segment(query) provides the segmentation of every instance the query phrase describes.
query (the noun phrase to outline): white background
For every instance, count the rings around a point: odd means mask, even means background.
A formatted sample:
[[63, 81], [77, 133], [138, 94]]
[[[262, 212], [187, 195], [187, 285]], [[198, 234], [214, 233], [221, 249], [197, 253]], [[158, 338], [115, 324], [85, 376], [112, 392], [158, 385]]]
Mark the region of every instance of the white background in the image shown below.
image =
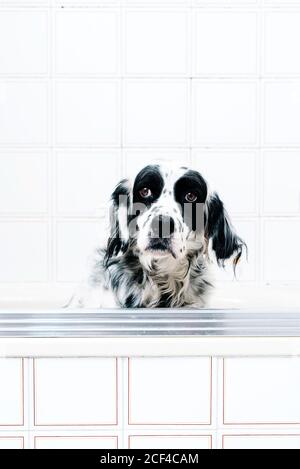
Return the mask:
[[[300, 129], [300, 6], [298, 1], [256, 0], [186, 0], [144, 1], [0, 0], [0, 282], [3, 291], [19, 288], [22, 293], [28, 288], [66, 286], [72, 288], [81, 278], [90, 249], [103, 238], [104, 216], [110, 191], [119, 178], [134, 174], [140, 166], [156, 160], [178, 161], [190, 164], [203, 173], [212, 187], [218, 191], [234, 221], [238, 231], [249, 244], [249, 261], [241, 270], [239, 277], [242, 282], [259, 283], [298, 283], [300, 278], [300, 191], [299, 187]], [[220, 278], [232, 280], [231, 270]]]

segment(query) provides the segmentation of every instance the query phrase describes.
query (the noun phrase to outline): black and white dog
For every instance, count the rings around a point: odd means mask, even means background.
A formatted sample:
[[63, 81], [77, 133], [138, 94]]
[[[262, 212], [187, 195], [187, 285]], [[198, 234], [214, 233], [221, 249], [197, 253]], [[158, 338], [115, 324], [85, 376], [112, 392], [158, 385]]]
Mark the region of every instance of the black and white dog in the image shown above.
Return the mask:
[[196, 171], [183, 167], [173, 169], [155, 165], [150, 165], [139, 171], [132, 185], [128, 179], [120, 181], [112, 195], [112, 206], [110, 220], [110, 234], [106, 246], [95, 251], [86, 285], [74, 295], [69, 306], [74, 307], [120, 307], [124, 308], [155, 307], [203, 307], [208, 293], [212, 287], [209, 270], [212, 256], [221, 267], [226, 259], [232, 258], [234, 269], [246, 245], [235, 233], [222, 202], [216, 192], [210, 193], [205, 179]]

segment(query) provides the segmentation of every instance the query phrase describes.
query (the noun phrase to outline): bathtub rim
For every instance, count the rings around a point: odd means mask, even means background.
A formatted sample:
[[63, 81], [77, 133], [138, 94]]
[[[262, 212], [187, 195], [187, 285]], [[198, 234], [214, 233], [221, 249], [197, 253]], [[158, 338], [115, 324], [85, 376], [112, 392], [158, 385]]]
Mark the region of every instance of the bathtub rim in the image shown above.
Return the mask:
[[[300, 309], [272, 311], [260, 310], [162, 310], [115, 310], [100, 311], [90, 310], [45, 310], [41, 311], [21, 310], [0, 311], [0, 357], [86, 357], [90, 356], [107, 357], [152, 356], [295, 356], [300, 356]], [[186, 328], [192, 320], [196, 326], [206, 323], [203, 331], [191, 329], [179, 334], [175, 326], [173, 331], [150, 331], [154, 323], [156, 327], [165, 316], [168, 322], [176, 317], [180, 329], [183, 320]], [[85, 325], [98, 318], [100, 327], [109, 332], [112, 325], [119, 324], [119, 332], [105, 334], [95, 327], [90, 334], [83, 331]], [[133, 320], [136, 327], [136, 334], [125, 334], [121, 329], [126, 323], [126, 318]], [[236, 328], [237, 321], [240, 328], [233, 333], [228, 324]], [[67, 334], [70, 325], [76, 328], [75, 332]], [[146, 320], [150, 321], [150, 330], [146, 333]], [[206, 324], [211, 326], [212, 333], [207, 332]], [[272, 331], [264, 332], [266, 327], [273, 327]], [[39, 328], [38, 334], [34, 331], [33, 324]], [[18, 328], [18, 335], [14, 332], [14, 328]], [[254, 335], [253, 324], [257, 329]], [[241, 329], [243, 322], [245, 327]], [[152, 318], [157, 315], [156, 320]]]
[[166, 357], [171, 356], [184, 357], [188, 356], [219, 357], [291, 357], [300, 358], [300, 337], [189, 337], [173, 337], [150, 337], [118, 338], [114, 337], [100, 338], [7, 338], [0, 338], [0, 358], [53, 358], [116, 357]]

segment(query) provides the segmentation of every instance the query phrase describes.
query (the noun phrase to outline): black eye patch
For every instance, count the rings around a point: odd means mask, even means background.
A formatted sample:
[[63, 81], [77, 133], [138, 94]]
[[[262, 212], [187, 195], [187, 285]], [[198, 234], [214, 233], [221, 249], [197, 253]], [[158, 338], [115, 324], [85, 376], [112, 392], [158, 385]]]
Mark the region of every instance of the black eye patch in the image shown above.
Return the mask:
[[[159, 170], [159, 165], [148, 165], [140, 171], [136, 177], [133, 188], [133, 203], [143, 204], [148, 207], [159, 198], [162, 192], [164, 186], [164, 182]], [[149, 197], [145, 198], [140, 195], [140, 191], [145, 188], [150, 188], [151, 194]]]
[[[203, 177], [198, 172], [191, 170], [189, 170], [175, 183], [174, 190], [175, 199], [181, 208], [185, 223], [188, 225], [191, 230], [195, 231], [203, 227], [204, 220], [203, 207], [207, 197], [207, 185]], [[196, 200], [192, 202], [188, 202], [185, 195], [189, 194], [195, 194]]]

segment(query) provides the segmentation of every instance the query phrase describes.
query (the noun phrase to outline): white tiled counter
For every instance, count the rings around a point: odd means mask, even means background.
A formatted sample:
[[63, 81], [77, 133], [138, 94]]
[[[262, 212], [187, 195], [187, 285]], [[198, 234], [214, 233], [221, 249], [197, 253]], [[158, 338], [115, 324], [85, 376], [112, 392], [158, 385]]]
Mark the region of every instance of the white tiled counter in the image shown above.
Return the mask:
[[266, 357], [247, 358], [187, 357], [103, 358], [97, 357], [83, 358], [0, 358], [1, 389], [0, 412], [0, 448], [207, 448], [226, 448], [283, 447], [300, 448], [300, 359], [296, 357]]
[[250, 309], [169, 310], [66, 311], [61, 309], [44, 309], [39, 306], [25, 309], [10, 309], [2, 307], [0, 320], [0, 447], [11, 448], [235, 448], [300, 448], [300, 310], [295, 304], [285, 309], [272, 289], [271, 296], [280, 309], [264, 310], [247, 299]]

